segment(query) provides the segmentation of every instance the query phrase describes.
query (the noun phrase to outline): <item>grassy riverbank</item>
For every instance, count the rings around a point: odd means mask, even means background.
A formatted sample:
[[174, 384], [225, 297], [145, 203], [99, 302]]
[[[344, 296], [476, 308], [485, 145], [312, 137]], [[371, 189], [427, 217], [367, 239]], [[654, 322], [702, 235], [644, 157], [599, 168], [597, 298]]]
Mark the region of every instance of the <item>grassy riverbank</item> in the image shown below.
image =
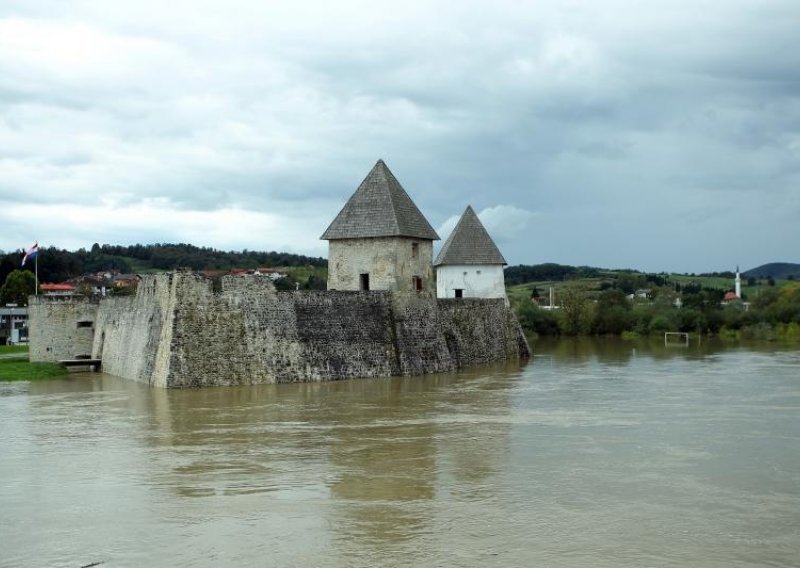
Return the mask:
[[45, 379], [62, 376], [67, 374], [66, 368], [62, 365], [54, 363], [32, 363], [27, 360], [28, 346], [0, 346], [0, 381], [25, 381]]

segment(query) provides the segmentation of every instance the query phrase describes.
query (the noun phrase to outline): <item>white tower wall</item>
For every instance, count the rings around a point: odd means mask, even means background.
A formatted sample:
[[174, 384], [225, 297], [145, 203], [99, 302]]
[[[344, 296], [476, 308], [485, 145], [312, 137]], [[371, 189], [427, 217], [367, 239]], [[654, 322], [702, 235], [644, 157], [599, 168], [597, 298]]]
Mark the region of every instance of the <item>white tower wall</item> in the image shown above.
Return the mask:
[[508, 302], [505, 288], [503, 267], [499, 265], [443, 265], [436, 267], [437, 293], [437, 298], [456, 298], [456, 290], [462, 290], [462, 297], [469, 298], [503, 298]]

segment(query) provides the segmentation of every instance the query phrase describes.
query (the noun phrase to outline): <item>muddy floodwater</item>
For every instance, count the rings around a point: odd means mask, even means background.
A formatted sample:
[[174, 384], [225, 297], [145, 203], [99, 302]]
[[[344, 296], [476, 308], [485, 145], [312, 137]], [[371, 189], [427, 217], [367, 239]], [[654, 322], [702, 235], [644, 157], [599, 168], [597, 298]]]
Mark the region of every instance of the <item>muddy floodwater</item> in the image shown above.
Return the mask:
[[73, 374], [63, 380], [0, 384], [0, 566], [236, 566], [358, 567], [362, 566], [735, 567], [800, 565], [800, 349], [773, 345], [691, 345], [687, 348], [610, 340], [539, 342], [531, 363], [489, 367], [456, 374], [327, 383], [166, 391], [101, 374]]

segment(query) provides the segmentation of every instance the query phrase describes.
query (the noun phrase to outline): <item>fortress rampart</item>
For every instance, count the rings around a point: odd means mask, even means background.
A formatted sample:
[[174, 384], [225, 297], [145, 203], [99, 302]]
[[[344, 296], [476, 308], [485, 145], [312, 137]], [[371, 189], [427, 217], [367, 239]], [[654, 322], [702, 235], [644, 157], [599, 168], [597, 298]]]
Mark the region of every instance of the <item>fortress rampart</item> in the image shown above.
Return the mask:
[[89, 300], [54, 301], [44, 297], [30, 298], [31, 361], [52, 361], [86, 355], [101, 359], [104, 372], [153, 385], [167, 388], [331, 380], [355, 377], [377, 377], [450, 371], [473, 365], [528, 356], [530, 351], [519, 324], [502, 299], [437, 299], [427, 292], [349, 291], [312, 291], [278, 292], [267, 278], [226, 276], [217, 282], [186, 271], [144, 276], [135, 296]]

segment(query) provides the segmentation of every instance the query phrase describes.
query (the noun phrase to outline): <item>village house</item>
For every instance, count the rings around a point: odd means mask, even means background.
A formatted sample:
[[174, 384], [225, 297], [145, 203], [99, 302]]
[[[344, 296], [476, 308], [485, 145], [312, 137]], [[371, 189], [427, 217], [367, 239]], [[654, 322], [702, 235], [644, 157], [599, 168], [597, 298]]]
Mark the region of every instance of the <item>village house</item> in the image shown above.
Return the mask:
[[128, 288], [135, 287], [138, 283], [140, 279], [139, 275], [133, 274], [117, 274], [112, 277], [112, 286], [115, 288]]
[[93, 274], [86, 274], [69, 280], [65, 283], [75, 286], [76, 291], [85, 295], [106, 296], [111, 286], [111, 274], [100, 272]]
[[0, 345], [26, 343], [28, 339], [28, 308], [18, 306], [14, 304], [8, 304], [0, 309]]
[[288, 272], [284, 269], [276, 268], [260, 267], [255, 269], [253, 273], [255, 275], [265, 276], [274, 281], [288, 276]]
[[55, 296], [67, 298], [76, 295], [76, 288], [74, 285], [67, 283], [44, 283], [39, 286], [39, 289], [43, 295], [50, 296]]

